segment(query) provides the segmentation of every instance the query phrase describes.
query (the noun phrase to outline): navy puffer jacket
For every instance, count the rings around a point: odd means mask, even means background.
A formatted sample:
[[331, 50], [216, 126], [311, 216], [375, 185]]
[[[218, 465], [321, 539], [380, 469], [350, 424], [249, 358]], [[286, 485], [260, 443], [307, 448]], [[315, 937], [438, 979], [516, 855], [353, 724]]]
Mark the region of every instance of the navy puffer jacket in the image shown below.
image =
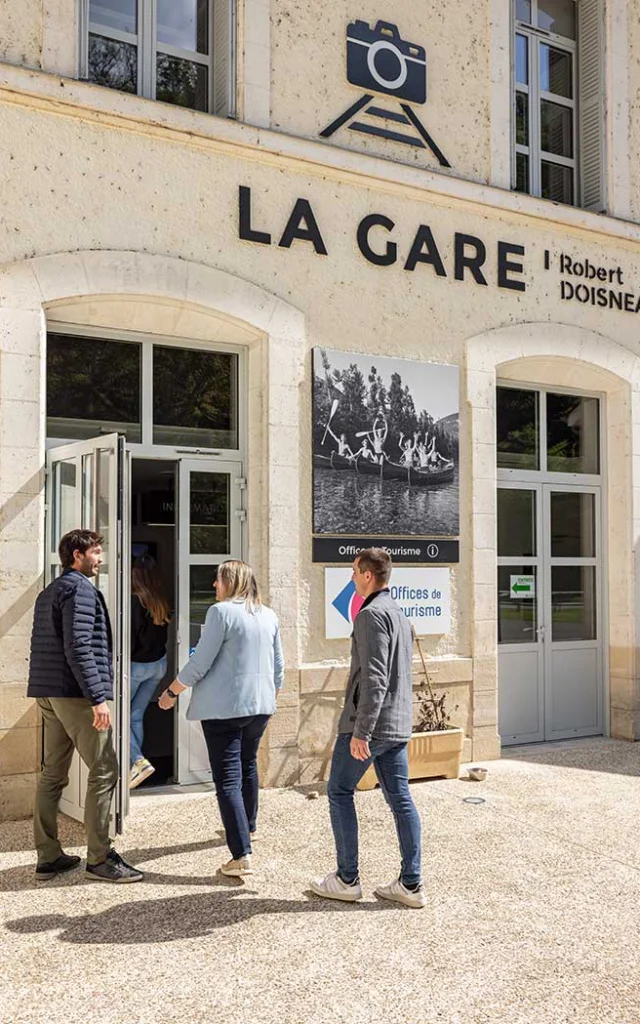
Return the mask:
[[81, 572], [67, 569], [41, 593], [36, 601], [32, 634], [28, 693], [29, 697], [85, 697], [94, 705], [113, 698], [112, 637], [108, 613], [103, 596]]

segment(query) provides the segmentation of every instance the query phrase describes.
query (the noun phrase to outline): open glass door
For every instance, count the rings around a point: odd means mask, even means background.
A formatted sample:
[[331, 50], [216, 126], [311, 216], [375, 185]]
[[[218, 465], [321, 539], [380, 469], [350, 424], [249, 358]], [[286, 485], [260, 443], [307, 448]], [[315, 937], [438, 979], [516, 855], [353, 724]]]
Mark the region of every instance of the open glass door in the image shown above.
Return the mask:
[[[242, 557], [242, 524], [245, 514], [242, 508], [242, 493], [244, 486], [241, 463], [224, 462], [202, 459], [185, 459], [180, 461], [178, 517], [178, 663], [181, 668], [197, 645], [208, 608], [216, 601], [213, 586], [219, 564], [226, 559]], [[192, 691], [187, 690], [179, 697], [176, 759], [179, 784], [210, 781], [211, 775], [207, 752], [199, 722], [189, 721], [186, 716]]]
[[[112, 812], [113, 833], [121, 832], [129, 803], [129, 645], [130, 555], [128, 507], [129, 459], [123, 436], [112, 434], [50, 449], [47, 454], [46, 582], [50, 582], [60, 571], [57, 551], [59, 540], [68, 530], [79, 527], [95, 530], [104, 536], [102, 567], [95, 583], [104, 595], [110, 615], [114, 649], [114, 740], [121, 769]], [[82, 821], [88, 769], [75, 753], [69, 775], [69, 783], [62, 796], [60, 809], [71, 817]]]

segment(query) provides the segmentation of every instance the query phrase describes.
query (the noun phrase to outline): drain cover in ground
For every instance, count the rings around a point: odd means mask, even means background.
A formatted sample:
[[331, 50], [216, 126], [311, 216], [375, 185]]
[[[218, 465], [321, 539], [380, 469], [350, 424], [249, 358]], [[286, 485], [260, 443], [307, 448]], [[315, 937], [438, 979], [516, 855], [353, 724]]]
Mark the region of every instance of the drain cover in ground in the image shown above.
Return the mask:
[[470, 804], [476, 805], [483, 804], [486, 802], [485, 798], [479, 797], [475, 797], [471, 796], [466, 798], [463, 798], [463, 802]]

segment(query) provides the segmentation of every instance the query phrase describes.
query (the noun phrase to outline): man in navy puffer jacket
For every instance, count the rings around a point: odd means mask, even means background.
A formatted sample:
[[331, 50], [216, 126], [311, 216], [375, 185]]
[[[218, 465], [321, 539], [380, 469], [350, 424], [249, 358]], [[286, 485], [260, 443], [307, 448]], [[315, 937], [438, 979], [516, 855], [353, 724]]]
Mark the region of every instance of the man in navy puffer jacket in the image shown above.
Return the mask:
[[113, 697], [112, 635], [107, 608], [102, 594], [89, 580], [98, 574], [102, 558], [102, 537], [93, 531], [77, 529], [65, 534], [58, 545], [62, 572], [38, 597], [34, 611], [28, 691], [28, 696], [36, 698], [44, 724], [42, 772], [39, 777], [34, 812], [34, 833], [38, 859], [35, 878], [45, 880], [75, 868], [81, 859], [64, 853], [58, 839], [57, 814], [61, 794], [67, 783], [73, 753], [76, 749], [89, 770], [85, 807], [85, 824], [87, 832], [87, 875], [93, 879], [112, 882], [140, 881], [143, 874], [123, 861], [110, 844], [109, 823], [112, 794], [118, 780], [118, 764], [113, 742], [109, 702]]

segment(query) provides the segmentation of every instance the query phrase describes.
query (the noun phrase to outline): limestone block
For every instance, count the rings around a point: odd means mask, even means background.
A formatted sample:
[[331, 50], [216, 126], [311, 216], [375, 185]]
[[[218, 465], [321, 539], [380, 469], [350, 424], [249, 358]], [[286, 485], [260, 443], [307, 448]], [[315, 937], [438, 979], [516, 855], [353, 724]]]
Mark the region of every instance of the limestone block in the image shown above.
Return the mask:
[[[6, 445], [0, 451], [0, 489], [7, 494], [20, 492], [25, 495], [40, 493], [44, 486], [44, 454], [39, 447], [16, 447]], [[4, 362], [2, 356], [0, 363]]]
[[17, 4], [9, 3], [0, 5], [0, 59], [9, 63], [40, 69], [42, 34], [42, 5], [40, 0], [23, 0]]
[[23, 567], [26, 571], [30, 566], [41, 566], [43, 560], [44, 508], [44, 494], [23, 493], [19, 491], [11, 493], [3, 492], [0, 496], [0, 536], [3, 542], [14, 542], [23, 543], [26, 537], [31, 540], [33, 549], [27, 565]]
[[474, 729], [472, 740], [472, 758], [474, 761], [498, 759], [501, 755], [501, 744], [495, 726], [485, 726]]
[[347, 666], [305, 667], [303, 666], [300, 671], [300, 694], [327, 692], [343, 693], [347, 682], [349, 670]]
[[[452, 657], [426, 658], [427, 664], [427, 670], [431, 681], [439, 685], [447, 685], [451, 683], [467, 682], [472, 680], [473, 660], [470, 658]], [[415, 673], [422, 674], [422, 663], [414, 658], [413, 666], [414, 678], [414, 685], [419, 683]]]
[[266, 768], [261, 778], [262, 785], [268, 787], [283, 787], [297, 785], [299, 778], [299, 755], [296, 747], [283, 747], [268, 750], [268, 758]]
[[473, 457], [475, 479], [480, 480], [495, 481], [496, 477], [496, 451], [495, 444], [478, 444], [474, 446]]
[[497, 589], [494, 581], [492, 584], [487, 584], [475, 583], [473, 590], [474, 619], [478, 620], [497, 620]]
[[486, 691], [474, 691], [473, 698], [473, 723], [474, 735], [478, 728], [497, 725], [497, 690], [494, 689]]
[[485, 691], [491, 689], [497, 689], [498, 681], [497, 657], [484, 656], [473, 658], [473, 676], [474, 690]]
[[269, 422], [270, 426], [298, 427], [301, 413], [300, 406], [300, 396], [298, 388], [283, 384], [272, 384], [269, 390]]
[[3, 775], [16, 775], [35, 772], [40, 768], [40, 731], [38, 727], [24, 728], [15, 728], [0, 730], [0, 767]]
[[327, 781], [329, 777], [331, 765], [331, 752], [325, 757], [300, 758], [299, 785], [307, 785]]
[[[30, 650], [30, 638], [25, 635], [10, 634], [0, 638], [0, 683], [21, 685], [24, 693], [26, 687]], [[4, 688], [0, 686], [0, 702], [2, 699], [2, 692]]]
[[329, 757], [334, 743], [343, 703], [343, 694], [329, 695], [312, 695], [301, 698], [300, 711], [299, 746], [301, 758], [318, 757]]
[[[287, 678], [285, 673], [285, 681], [284, 686], [279, 692], [277, 698], [277, 709], [299, 707], [300, 699], [298, 688], [293, 686]], [[291, 675], [297, 676], [297, 673], [288, 673]]]
[[0, 730], [6, 730], [14, 728], [39, 728], [39, 719], [37, 706], [34, 699], [26, 697], [26, 685], [23, 681], [16, 683], [7, 683], [0, 685]]
[[299, 707], [283, 707], [279, 705], [269, 724], [266, 738], [270, 749], [274, 749], [293, 746], [297, 747], [300, 718]]
[[45, 321], [41, 310], [42, 302], [42, 295], [31, 264], [14, 264], [0, 268], [0, 351], [24, 351], [28, 354], [39, 352], [45, 337]]
[[38, 773], [26, 773], [8, 776], [0, 775], [0, 821], [19, 820], [30, 817], [33, 813], [33, 805]]
[[494, 618], [490, 620], [476, 620], [474, 624], [473, 635], [473, 643], [474, 655], [481, 656], [490, 656], [496, 651], [497, 645], [497, 637], [496, 622]]
[[472, 757], [473, 739], [470, 737], [465, 737], [463, 742], [462, 757], [462, 763], [468, 763], [471, 761]]
[[39, 402], [41, 397], [41, 361], [38, 355], [31, 355], [3, 352], [0, 362], [0, 401]]
[[487, 549], [478, 549], [473, 551], [473, 580], [475, 585], [488, 586], [496, 587], [496, 555], [495, 550]]
[[39, 401], [29, 400], [31, 401], [9, 400], [5, 399], [0, 404], [0, 443], [15, 447], [19, 447], [23, 444], [30, 448], [34, 446], [34, 441], [42, 436], [43, 418], [43, 410]]
[[473, 531], [474, 545], [476, 549], [488, 549], [495, 550], [497, 542], [497, 520], [495, 514], [479, 513], [474, 508], [473, 525]]
[[636, 682], [631, 672], [627, 675], [621, 675], [611, 672], [610, 677], [610, 696], [611, 708], [623, 711], [632, 711], [636, 710]]
[[615, 707], [611, 707], [610, 717], [611, 733], [611, 738], [631, 741], [636, 738], [635, 733], [636, 724], [634, 711], [626, 709], [620, 709]]

